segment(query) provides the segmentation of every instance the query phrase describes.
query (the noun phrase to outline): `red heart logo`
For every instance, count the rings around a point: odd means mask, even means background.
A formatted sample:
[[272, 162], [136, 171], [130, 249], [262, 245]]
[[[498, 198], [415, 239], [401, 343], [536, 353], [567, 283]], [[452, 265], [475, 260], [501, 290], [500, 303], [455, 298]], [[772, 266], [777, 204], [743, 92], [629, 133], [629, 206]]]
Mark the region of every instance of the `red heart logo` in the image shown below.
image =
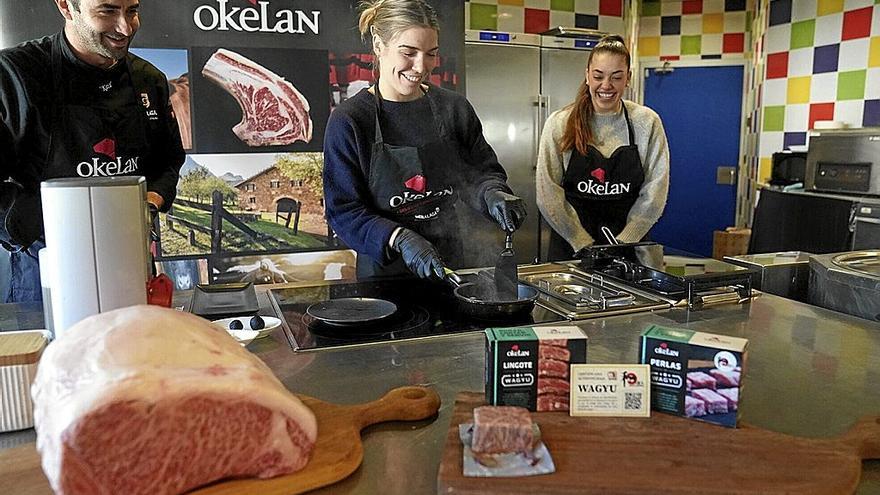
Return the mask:
[[257, 2], [257, 0], [248, 0], [249, 3], [255, 6], [256, 6]]
[[605, 183], [605, 173], [604, 169], [598, 168], [593, 170], [590, 174], [592, 176], [597, 179], [600, 183]]
[[426, 180], [424, 176], [420, 175], [416, 175], [411, 178], [407, 180], [404, 184], [407, 188], [411, 189], [420, 193], [423, 193], [426, 189]]
[[99, 153], [114, 159], [116, 158], [115, 147], [115, 141], [109, 138], [106, 138], [94, 145], [93, 150], [97, 153]]

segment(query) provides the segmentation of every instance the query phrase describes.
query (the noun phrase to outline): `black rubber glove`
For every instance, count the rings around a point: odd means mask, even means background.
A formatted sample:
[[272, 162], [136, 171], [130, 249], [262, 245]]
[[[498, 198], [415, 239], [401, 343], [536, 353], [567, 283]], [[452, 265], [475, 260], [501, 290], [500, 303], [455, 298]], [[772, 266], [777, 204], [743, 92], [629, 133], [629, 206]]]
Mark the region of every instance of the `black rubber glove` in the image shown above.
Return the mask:
[[392, 248], [400, 253], [406, 265], [410, 271], [419, 277], [424, 279], [433, 278], [442, 280], [444, 276], [444, 265], [438, 253], [433, 245], [422, 236], [411, 230], [403, 228], [398, 234], [394, 241]]
[[159, 211], [157, 206], [150, 202], [148, 202], [148, 206], [150, 217], [150, 230], [151, 240], [158, 240], [158, 225], [157, 220]]
[[485, 200], [490, 214], [499, 224], [503, 230], [510, 231], [515, 231], [521, 226], [526, 216], [526, 210], [525, 205], [522, 199], [516, 196], [497, 189], [492, 189], [485, 194]]
[[590, 257], [594, 255], [593, 250], [591, 246], [585, 246], [579, 250], [574, 253], [574, 259], [581, 259]]

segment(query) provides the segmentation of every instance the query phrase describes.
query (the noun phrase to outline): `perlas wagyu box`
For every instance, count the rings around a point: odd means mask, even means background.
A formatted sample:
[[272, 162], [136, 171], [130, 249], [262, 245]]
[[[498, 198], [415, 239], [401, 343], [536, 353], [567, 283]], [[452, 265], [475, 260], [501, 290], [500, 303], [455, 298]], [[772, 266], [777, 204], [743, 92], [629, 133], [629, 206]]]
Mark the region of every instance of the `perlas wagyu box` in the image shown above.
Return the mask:
[[730, 427], [736, 427], [742, 392], [746, 357], [747, 339], [652, 325], [642, 333], [640, 352], [641, 363], [650, 365], [651, 385], [651, 406], [653, 410], [677, 415]]

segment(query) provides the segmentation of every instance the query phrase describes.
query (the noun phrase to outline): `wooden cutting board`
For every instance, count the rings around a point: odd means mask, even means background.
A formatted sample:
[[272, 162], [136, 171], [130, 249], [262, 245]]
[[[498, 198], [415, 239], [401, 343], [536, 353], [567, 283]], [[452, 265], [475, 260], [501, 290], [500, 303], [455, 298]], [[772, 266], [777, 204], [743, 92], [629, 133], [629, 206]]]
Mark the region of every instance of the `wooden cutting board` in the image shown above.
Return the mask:
[[462, 473], [462, 446], [459, 439], [458, 424], [472, 422], [472, 408], [485, 404], [483, 393], [464, 392], [457, 396], [438, 475], [438, 494], [565, 494], [602, 493], [625, 494], [756, 494], [852, 494], [856, 489], [860, 478], [863, 459], [880, 459], [880, 417], [865, 417], [842, 436], [823, 439], [800, 438], [753, 427], [733, 429], [655, 412], [651, 418], [572, 418], [566, 413], [533, 413], [532, 418], [539, 426], [557, 470], [554, 474], [511, 478], [465, 478]]
[[[437, 413], [440, 405], [440, 398], [434, 390], [422, 387], [401, 387], [392, 390], [376, 401], [357, 405], [335, 405], [306, 396], [297, 396], [316, 414], [318, 425], [318, 438], [310, 460], [304, 469], [290, 475], [267, 479], [241, 479], [222, 482], [193, 491], [191, 495], [233, 495], [248, 494], [271, 495], [290, 495], [302, 493], [340, 481], [356, 470], [362, 462], [363, 454], [360, 431], [367, 426], [378, 423], [397, 420], [410, 421], [425, 419]], [[33, 442], [14, 448], [0, 451], [0, 478], [3, 489], [10, 489], [17, 495], [51, 495], [52, 491], [40, 467], [40, 459]]]

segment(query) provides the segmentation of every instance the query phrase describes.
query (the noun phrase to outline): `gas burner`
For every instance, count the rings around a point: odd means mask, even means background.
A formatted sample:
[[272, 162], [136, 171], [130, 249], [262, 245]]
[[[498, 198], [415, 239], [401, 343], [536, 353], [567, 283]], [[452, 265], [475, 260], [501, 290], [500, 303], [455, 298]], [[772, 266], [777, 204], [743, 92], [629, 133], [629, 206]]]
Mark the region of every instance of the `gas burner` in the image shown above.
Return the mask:
[[699, 309], [711, 304], [745, 302], [751, 298], [751, 275], [747, 268], [652, 243], [644, 243], [634, 246], [623, 246], [603, 249], [601, 257], [595, 256], [580, 261], [579, 268], [587, 275], [605, 277], [662, 299], [676, 306], [686, 305], [691, 309]]

